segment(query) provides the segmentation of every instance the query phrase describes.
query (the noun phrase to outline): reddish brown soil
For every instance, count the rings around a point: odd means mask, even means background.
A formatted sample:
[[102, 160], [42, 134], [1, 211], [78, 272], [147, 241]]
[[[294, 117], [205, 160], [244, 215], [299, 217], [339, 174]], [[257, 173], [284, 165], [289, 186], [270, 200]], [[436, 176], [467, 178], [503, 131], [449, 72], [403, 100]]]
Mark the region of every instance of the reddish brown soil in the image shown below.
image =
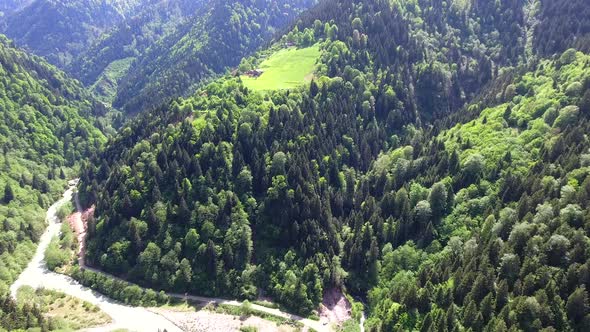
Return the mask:
[[335, 289], [329, 289], [324, 292], [323, 301], [320, 305], [320, 312], [319, 312], [321, 320], [327, 319], [330, 323], [334, 323], [339, 325], [351, 318], [351, 305], [344, 295], [341, 290], [333, 288]]
[[79, 265], [84, 267], [85, 247], [86, 241], [87, 223], [88, 217], [93, 215], [95, 207], [93, 206], [83, 212], [77, 212], [72, 214], [68, 217], [68, 221], [70, 225], [76, 236], [79, 246], [78, 255]]

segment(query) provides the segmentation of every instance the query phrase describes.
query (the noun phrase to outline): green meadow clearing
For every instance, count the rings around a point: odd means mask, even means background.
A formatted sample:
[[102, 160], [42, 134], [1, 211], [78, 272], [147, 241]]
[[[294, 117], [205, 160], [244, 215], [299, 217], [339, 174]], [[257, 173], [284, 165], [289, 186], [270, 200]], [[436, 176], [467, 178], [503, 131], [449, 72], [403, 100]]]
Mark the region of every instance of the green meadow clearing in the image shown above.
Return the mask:
[[268, 90], [291, 89], [299, 86], [305, 82], [311, 80], [312, 75], [316, 61], [320, 55], [320, 49], [318, 44], [313, 46], [299, 49], [294, 47], [286, 49], [282, 49], [274, 53], [268, 58], [262, 62], [258, 68], [262, 69], [264, 72], [260, 77], [254, 78], [242, 75], [241, 79], [248, 88], [259, 91]]

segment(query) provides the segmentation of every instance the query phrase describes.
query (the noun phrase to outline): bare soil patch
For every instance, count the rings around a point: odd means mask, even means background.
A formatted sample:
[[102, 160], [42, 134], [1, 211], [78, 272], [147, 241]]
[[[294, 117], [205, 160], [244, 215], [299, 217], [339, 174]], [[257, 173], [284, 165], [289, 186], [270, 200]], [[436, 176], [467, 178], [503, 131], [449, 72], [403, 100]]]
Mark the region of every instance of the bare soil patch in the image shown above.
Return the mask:
[[68, 222], [70, 226], [75, 233], [78, 244], [79, 249], [77, 253], [80, 266], [84, 266], [85, 248], [86, 242], [87, 226], [87, 222], [90, 216], [93, 216], [95, 207], [94, 206], [82, 212], [76, 212], [72, 214], [68, 217]]
[[348, 300], [344, 295], [341, 290], [333, 288], [335, 289], [329, 289], [324, 292], [323, 300], [320, 306], [319, 314], [322, 321], [326, 320], [330, 323], [340, 325], [347, 320], [351, 319], [352, 309], [351, 303]]

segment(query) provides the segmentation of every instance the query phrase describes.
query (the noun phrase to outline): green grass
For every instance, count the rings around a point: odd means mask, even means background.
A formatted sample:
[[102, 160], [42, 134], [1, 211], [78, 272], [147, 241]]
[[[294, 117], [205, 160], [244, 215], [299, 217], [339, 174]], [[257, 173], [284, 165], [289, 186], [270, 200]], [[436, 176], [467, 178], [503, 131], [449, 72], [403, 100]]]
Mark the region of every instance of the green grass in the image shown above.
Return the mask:
[[274, 53], [268, 58], [262, 62], [259, 66], [264, 72], [260, 77], [254, 78], [242, 76], [242, 80], [249, 89], [260, 91], [287, 89], [295, 88], [312, 79], [315, 64], [320, 55], [320, 49], [318, 44], [313, 46], [299, 49], [294, 47], [286, 49], [282, 49]]
[[278, 326], [283, 325], [288, 325], [301, 328], [303, 324], [294, 320], [281, 317], [270, 314], [265, 312], [250, 308], [248, 305], [236, 306], [229, 305], [223, 304], [217, 305], [207, 304], [203, 309], [222, 314], [226, 314], [230, 315], [243, 317], [256, 316], [261, 318], [265, 320], [271, 321], [277, 324]]
[[341, 327], [339, 327], [338, 331], [341, 332], [360, 332], [360, 328], [359, 323], [356, 319], [349, 319], [343, 323]]
[[275, 303], [265, 300], [254, 300], [256, 301], [252, 301], [252, 303], [269, 308], [275, 309], [279, 309], [279, 305]]

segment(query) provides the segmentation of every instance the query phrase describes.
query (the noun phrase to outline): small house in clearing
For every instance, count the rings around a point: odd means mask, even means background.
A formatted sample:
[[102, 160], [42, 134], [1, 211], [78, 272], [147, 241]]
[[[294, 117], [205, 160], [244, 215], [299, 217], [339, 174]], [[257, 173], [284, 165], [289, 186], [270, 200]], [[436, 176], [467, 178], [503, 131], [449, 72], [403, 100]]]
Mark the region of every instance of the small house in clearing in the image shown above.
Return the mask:
[[254, 69], [246, 72], [245, 75], [251, 77], [256, 78], [261, 76], [264, 72], [263, 70], [259, 69]]

